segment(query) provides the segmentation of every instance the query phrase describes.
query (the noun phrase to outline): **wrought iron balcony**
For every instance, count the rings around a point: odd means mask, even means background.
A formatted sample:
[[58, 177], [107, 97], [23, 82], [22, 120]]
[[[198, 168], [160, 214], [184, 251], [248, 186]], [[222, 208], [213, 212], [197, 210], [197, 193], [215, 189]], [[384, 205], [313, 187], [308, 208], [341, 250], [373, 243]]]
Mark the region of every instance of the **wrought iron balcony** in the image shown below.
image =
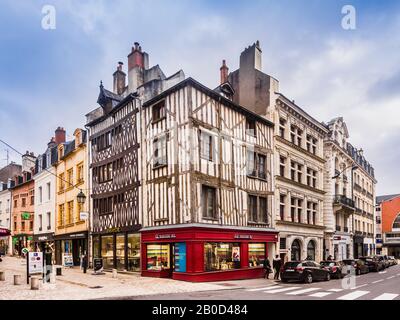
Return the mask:
[[355, 204], [353, 200], [343, 195], [336, 195], [334, 199], [334, 203], [339, 204], [340, 204], [353, 208], [355, 208]]

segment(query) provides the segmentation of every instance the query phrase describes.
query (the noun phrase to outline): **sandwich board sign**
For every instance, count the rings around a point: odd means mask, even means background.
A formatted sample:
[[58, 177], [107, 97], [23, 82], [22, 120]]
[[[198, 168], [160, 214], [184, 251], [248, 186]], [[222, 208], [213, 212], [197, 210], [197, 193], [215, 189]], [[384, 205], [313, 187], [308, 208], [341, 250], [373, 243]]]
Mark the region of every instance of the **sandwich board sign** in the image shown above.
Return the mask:
[[43, 274], [44, 268], [43, 264], [44, 262], [43, 257], [43, 253], [41, 252], [28, 252], [27, 257], [27, 282], [29, 285], [29, 278], [31, 275], [38, 274]]

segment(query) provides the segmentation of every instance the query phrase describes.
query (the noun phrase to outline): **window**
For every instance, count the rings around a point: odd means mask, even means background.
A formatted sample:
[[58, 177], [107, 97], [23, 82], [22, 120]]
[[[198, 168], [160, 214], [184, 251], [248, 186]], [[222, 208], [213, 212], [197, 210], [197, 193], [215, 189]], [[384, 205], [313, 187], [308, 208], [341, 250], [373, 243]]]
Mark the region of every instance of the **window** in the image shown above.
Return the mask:
[[[302, 199], [294, 198], [295, 197], [291, 198], [291, 221], [294, 222], [302, 223], [302, 211], [303, 201]], [[297, 222], [296, 220], [297, 218]]]
[[108, 198], [94, 199], [93, 204], [94, 210], [100, 214], [100, 215], [107, 214], [111, 214], [113, 211], [113, 197], [106, 197]]
[[256, 137], [256, 121], [252, 119], [247, 118], [246, 121], [246, 134], [250, 135], [251, 136]]
[[77, 167], [77, 184], [82, 183], [84, 181], [83, 174], [83, 164], [79, 164]]
[[280, 195], [280, 219], [281, 221], [285, 221], [285, 210], [286, 196], [284, 195]]
[[288, 159], [284, 158], [286, 157], [280, 156], [280, 175], [281, 177], [285, 177], [286, 161]]
[[292, 180], [297, 182], [302, 183], [302, 173], [303, 167], [302, 165], [297, 163], [293, 161], [291, 161], [291, 178]]
[[204, 269], [206, 272], [209, 271], [228, 270], [235, 269], [240, 269], [240, 243], [204, 243]]
[[249, 267], [258, 267], [262, 266], [266, 256], [266, 251], [265, 244], [263, 243], [249, 243], [248, 245], [249, 263]]
[[259, 197], [251, 195], [249, 195], [248, 198], [248, 221], [251, 223], [268, 223], [268, 211], [267, 198], [263, 197]]
[[317, 171], [310, 168], [307, 168], [307, 185], [311, 187], [316, 188], [317, 186]]
[[29, 221], [29, 231], [33, 231], [33, 227], [34, 223], [33, 221]]
[[[109, 162], [111, 163], [94, 168], [93, 169], [93, 176], [96, 177], [97, 177], [97, 181], [100, 183], [103, 183], [111, 181], [113, 178], [113, 163]], [[83, 177], [81, 181], [82, 183], [83, 181]]]
[[60, 205], [59, 206], [58, 223], [61, 227], [62, 226], [64, 225], [65, 215], [65, 206], [66, 205], [62, 204]]
[[159, 138], [154, 139], [153, 143], [154, 151], [154, 161], [153, 165], [154, 167], [158, 167], [167, 165], [167, 138], [168, 137], [164, 136]]
[[74, 222], [73, 219], [73, 215], [74, 201], [69, 201], [67, 204], [67, 214], [66, 219], [67, 217], [67, 222], [65, 223], [69, 224], [72, 224]]
[[25, 227], [25, 221], [22, 221], [21, 224], [21, 231], [24, 232], [26, 228]]
[[67, 180], [68, 184], [67, 188], [69, 188], [73, 186], [74, 185], [73, 182], [73, 168], [72, 168], [68, 170], [67, 173]]
[[308, 201], [307, 204], [307, 223], [309, 224], [316, 225], [317, 223], [316, 219], [317, 217], [317, 203], [312, 202]]
[[399, 214], [394, 221], [393, 226], [393, 231], [397, 231], [400, 230], [400, 214]]
[[154, 122], [159, 121], [165, 118], [166, 116], [165, 100], [163, 100], [156, 104], [152, 107], [153, 121]]
[[262, 179], [266, 179], [266, 156], [264, 155], [259, 154], [257, 155], [258, 157], [257, 167], [258, 169], [258, 177]]
[[49, 212], [47, 212], [47, 229], [50, 230], [51, 228], [51, 213]]
[[266, 155], [256, 153], [252, 150], [248, 150], [247, 153], [247, 164], [246, 162], [247, 174], [248, 176], [262, 179], [266, 179], [267, 177], [267, 159]]
[[26, 198], [22, 198], [22, 207], [26, 207]]
[[51, 198], [51, 184], [49, 181], [47, 184], [47, 199], [50, 200]]
[[127, 251], [128, 266], [127, 270], [130, 271], [140, 271], [140, 234], [135, 233], [137, 234], [128, 234], [127, 240], [128, 246], [127, 248], [128, 252]]
[[42, 231], [43, 221], [41, 213], [38, 217], [39, 219], [39, 231]]
[[286, 124], [286, 120], [282, 118], [280, 118], [279, 123], [279, 134], [281, 138], [285, 138], [285, 132]]
[[65, 189], [65, 177], [64, 173], [61, 173], [59, 176], [59, 192], [63, 192]]
[[146, 263], [147, 267], [147, 270], [158, 270], [169, 269], [170, 267], [170, 245], [168, 244], [153, 244], [149, 245], [148, 243], [147, 248], [147, 259]]
[[19, 207], [16, 205], [18, 205], [18, 201], [16, 200], [14, 200], [14, 208], [15, 208]]
[[42, 203], [42, 187], [39, 187], [39, 203]]
[[247, 175], [250, 176], [256, 176], [256, 154], [252, 151], [248, 150], [247, 153], [247, 161], [246, 165], [247, 169]]
[[306, 142], [307, 151], [315, 155], [317, 151], [317, 144], [318, 140], [312, 136], [311, 135], [307, 135], [307, 144]]
[[213, 136], [210, 134], [203, 131], [200, 131], [200, 139], [199, 143], [200, 147], [200, 156], [201, 158], [209, 161], [213, 161]]
[[111, 131], [109, 131], [93, 139], [93, 145], [96, 145], [97, 149], [97, 151], [101, 151], [106, 149], [110, 147], [112, 144], [112, 138]]
[[101, 236], [101, 256], [103, 260], [104, 266], [103, 264], [104, 269], [110, 269], [114, 268], [114, 240], [113, 235], [107, 235], [105, 236]]
[[206, 218], [217, 219], [216, 200], [216, 189], [211, 187], [206, 186], [202, 186], [202, 203], [203, 217]]
[[302, 144], [302, 136], [303, 132], [301, 129], [294, 125], [291, 125], [291, 141], [292, 143], [298, 145], [300, 148]]
[[31, 196], [30, 199], [30, 205], [33, 206], [34, 204], [34, 196]]
[[309, 241], [309, 242], [307, 246], [307, 260], [311, 260], [314, 261], [316, 257], [316, 246], [314, 241]]

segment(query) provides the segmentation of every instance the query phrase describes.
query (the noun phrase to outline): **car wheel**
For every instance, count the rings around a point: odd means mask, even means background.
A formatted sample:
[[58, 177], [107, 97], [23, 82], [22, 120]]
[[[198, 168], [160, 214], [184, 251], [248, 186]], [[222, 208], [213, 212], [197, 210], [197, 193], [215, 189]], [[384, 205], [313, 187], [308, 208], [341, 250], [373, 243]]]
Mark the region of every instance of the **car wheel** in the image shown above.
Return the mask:
[[280, 280], [284, 283], [287, 283], [289, 281], [287, 279], [283, 278]]
[[325, 281], [330, 281], [331, 279], [330, 273], [327, 273], [327, 277], [326, 275]]
[[305, 277], [305, 283], [311, 284], [313, 281], [313, 277], [311, 273], [308, 273]]

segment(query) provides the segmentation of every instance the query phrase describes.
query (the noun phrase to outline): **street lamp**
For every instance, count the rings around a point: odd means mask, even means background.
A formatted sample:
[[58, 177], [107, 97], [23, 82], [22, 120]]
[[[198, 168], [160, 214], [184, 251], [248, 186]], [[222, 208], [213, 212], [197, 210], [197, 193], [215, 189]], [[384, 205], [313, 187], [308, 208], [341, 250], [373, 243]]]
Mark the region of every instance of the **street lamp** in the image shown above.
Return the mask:
[[85, 195], [82, 191], [81, 189], [77, 196], [77, 200], [79, 204], [84, 204], [86, 200], [86, 196]]
[[358, 166], [356, 165], [351, 165], [349, 166], [344, 169], [343, 170], [343, 171], [333, 176], [332, 179], [335, 179], [340, 177], [347, 169], [351, 167], [352, 168], [352, 172], [358, 169]]

